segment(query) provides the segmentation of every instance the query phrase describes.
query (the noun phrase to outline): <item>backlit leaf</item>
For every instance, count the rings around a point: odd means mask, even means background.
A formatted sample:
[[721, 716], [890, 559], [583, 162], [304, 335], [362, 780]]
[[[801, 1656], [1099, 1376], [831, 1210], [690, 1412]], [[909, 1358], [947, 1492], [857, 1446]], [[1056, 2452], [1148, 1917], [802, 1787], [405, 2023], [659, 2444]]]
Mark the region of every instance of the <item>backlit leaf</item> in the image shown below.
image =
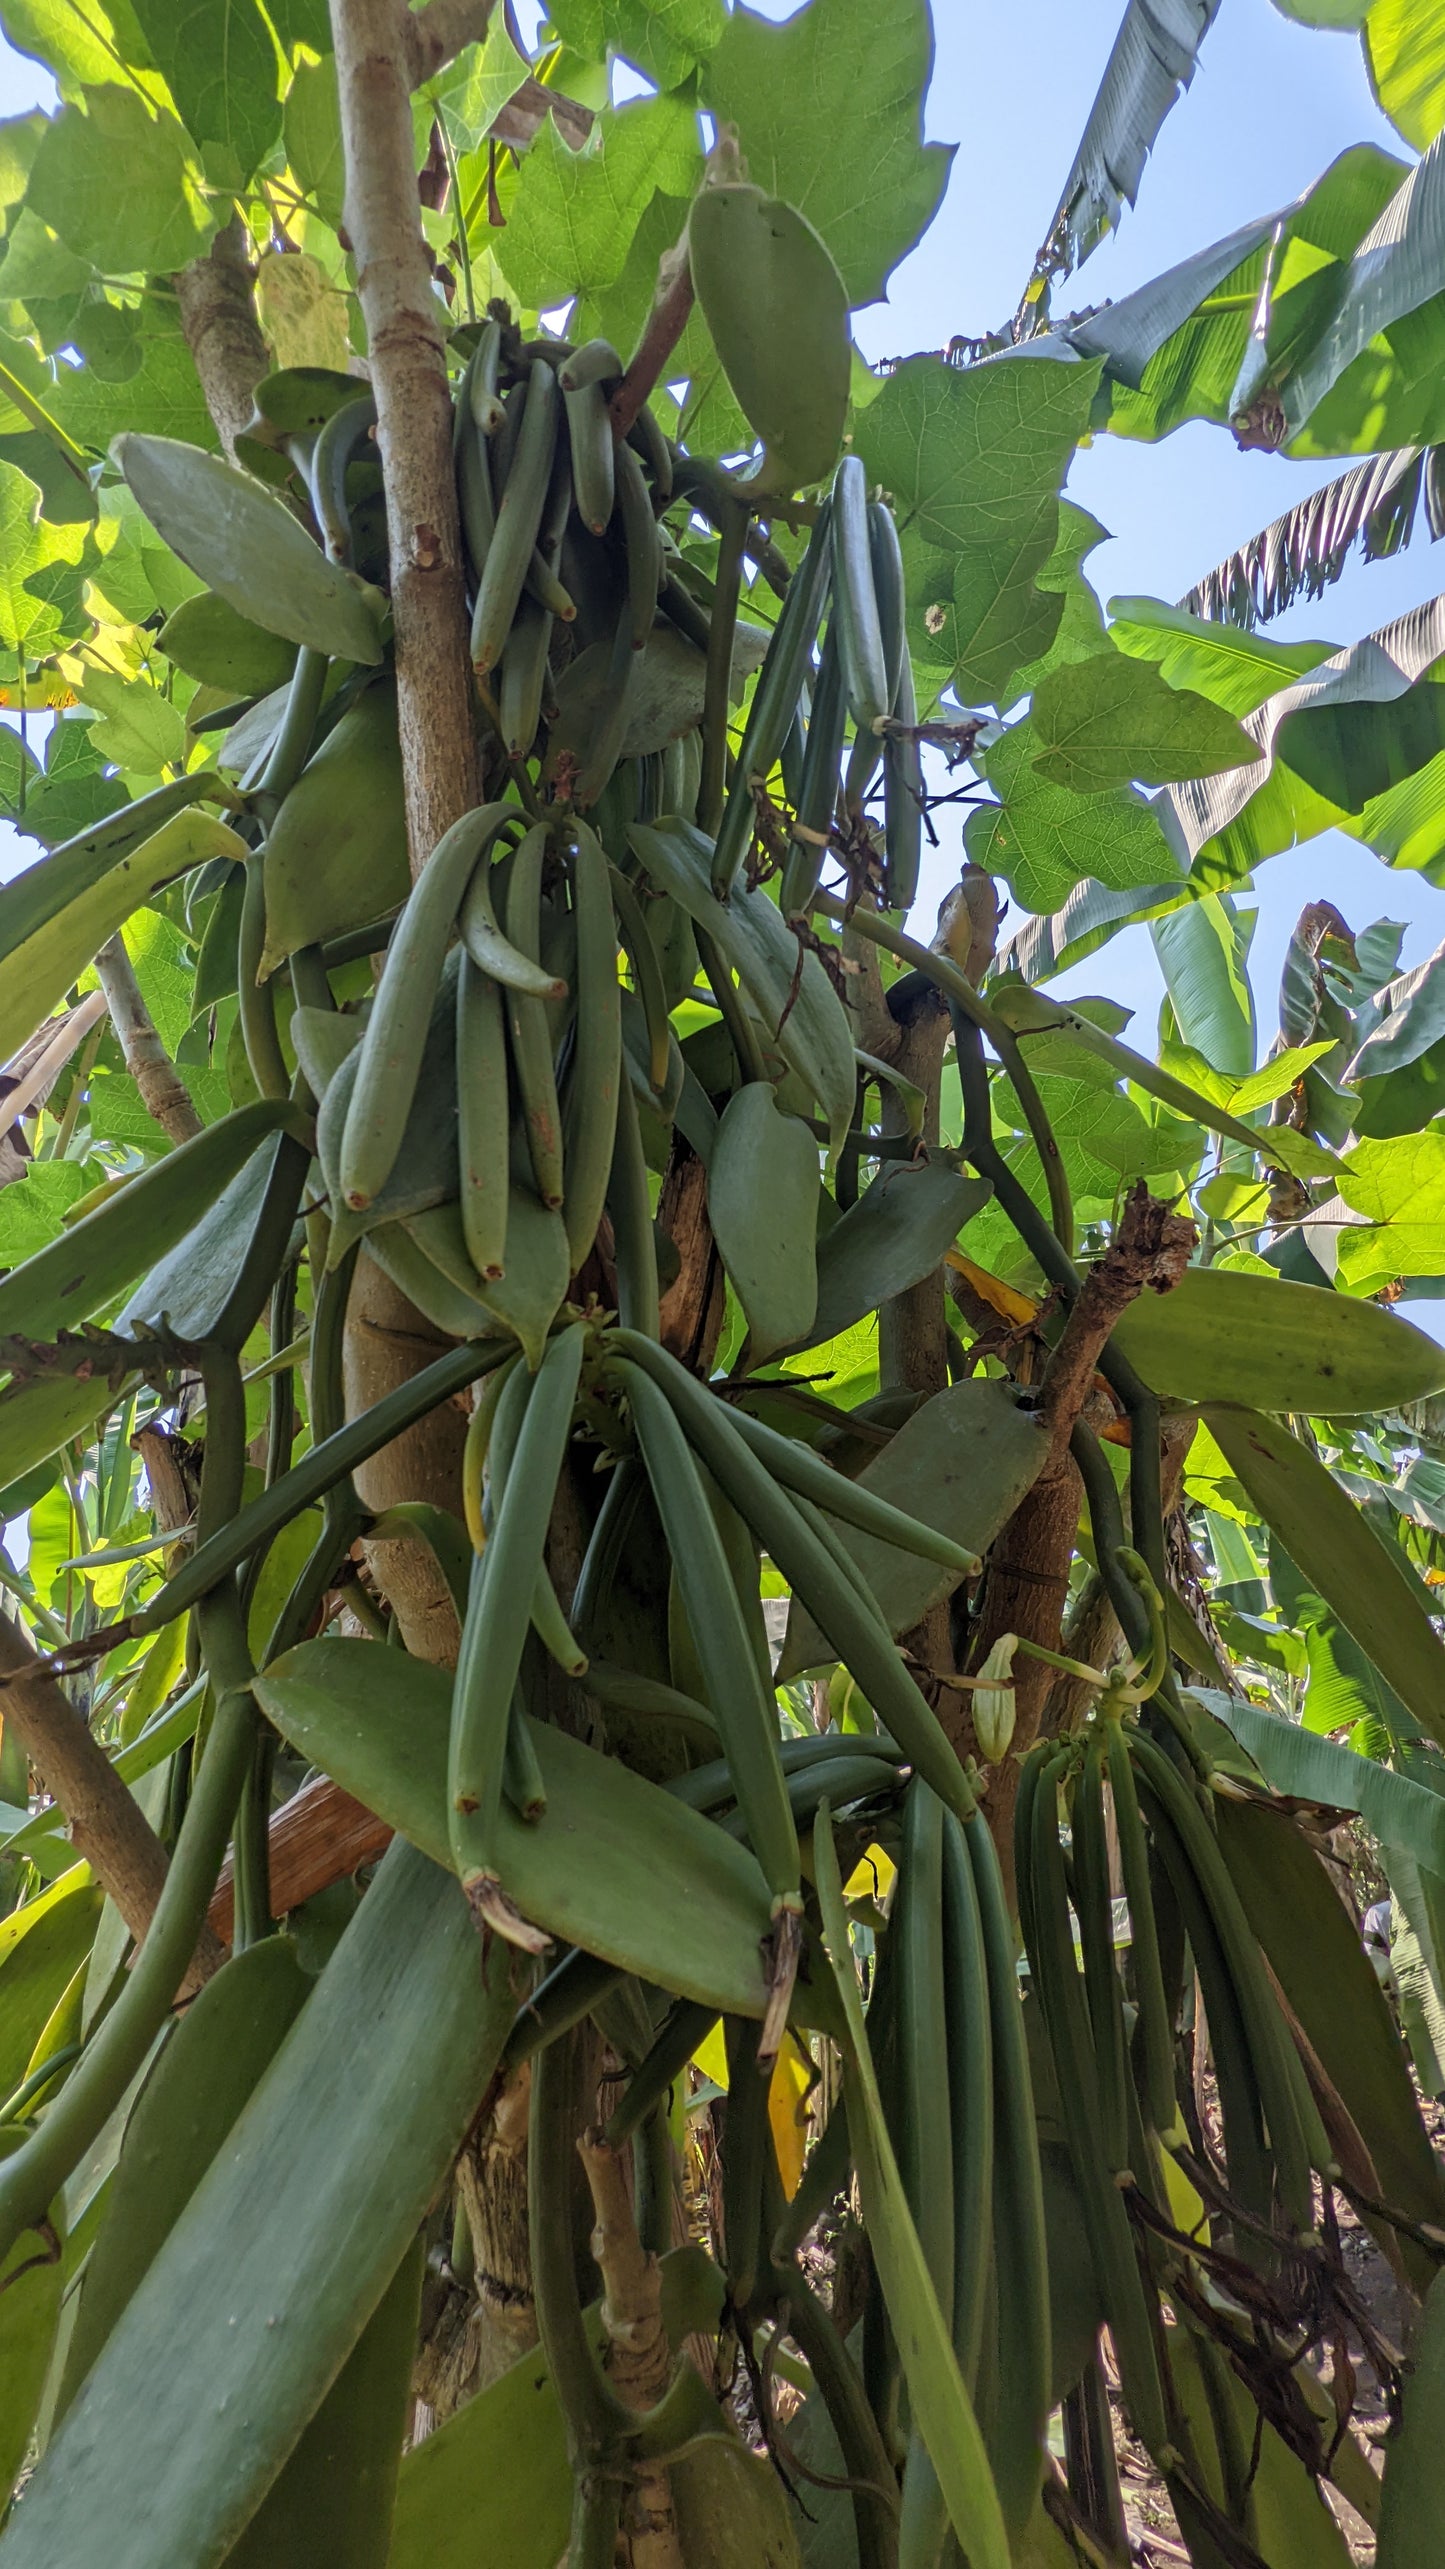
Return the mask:
[[950, 172], [951, 148], [922, 142], [922, 109], [933, 66], [932, 30], [926, 0], [895, 0], [882, 12], [869, 0], [811, 0], [783, 25], [774, 25], [744, 7], [735, 8], [704, 72], [704, 103], [720, 123], [734, 124], [753, 183], [797, 206], [828, 243], [855, 307], [880, 298], [890, 272], [924, 232], [936, 211]]
[[86, 109], [63, 107], [43, 139], [31, 176], [28, 203], [70, 249], [107, 275], [171, 273], [202, 253], [215, 229], [220, 212], [203, 194], [189, 139], [172, 116], [152, 114], [136, 92], [109, 84], [89, 92]]
[[1108, 649], [1093, 658], [1058, 668], [1043, 679], [1034, 693], [1030, 717], [1041, 749], [1032, 762], [1038, 774], [1077, 793], [1098, 793], [1128, 783], [1163, 784], [1261, 762], [1261, 753], [1233, 718], [1189, 688], [1171, 686], [1151, 664]]

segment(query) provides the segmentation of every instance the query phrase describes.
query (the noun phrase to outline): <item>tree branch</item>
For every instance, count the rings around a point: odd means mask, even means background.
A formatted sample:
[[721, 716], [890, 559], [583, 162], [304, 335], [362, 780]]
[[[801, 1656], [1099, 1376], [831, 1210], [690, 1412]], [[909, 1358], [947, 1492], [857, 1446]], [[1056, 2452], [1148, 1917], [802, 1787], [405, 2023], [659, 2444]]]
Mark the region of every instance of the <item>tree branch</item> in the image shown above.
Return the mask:
[[625, 437], [648, 400], [684, 330], [693, 307], [694, 293], [686, 237], [661, 256], [654, 300], [642, 337], [611, 402], [610, 411], [616, 437]]
[[252, 419], [254, 388], [271, 369], [271, 359], [256, 316], [248, 236], [238, 214], [217, 233], [207, 252], [176, 275], [175, 283], [183, 331], [191, 351], [206, 403], [226, 453], [235, 461], [235, 441]]
[[401, 741], [412, 873], [417, 876], [444, 831], [476, 803], [478, 786], [473, 689], [467, 651], [462, 560], [452, 459], [452, 417], [439, 306], [422, 226], [414, 165], [410, 94], [412, 58], [445, 59], [447, 48], [482, 33], [489, 10], [438, 0], [414, 15], [401, 0], [330, 0], [346, 169], [345, 218], [356, 261], [357, 290], [366, 325], [386, 494]]
[[125, 1063], [146, 1108], [174, 1146], [194, 1138], [202, 1129], [202, 1121], [151, 1017], [119, 931], [95, 956], [95, 969]]
[[[144, 1940], [168, 1868], [164, 1849], [116, 1770], [17, 1625], [0, 1612], [0, 1720], [13, 1727], [32, 1767], [63, 1813], [76, 1854], [87, 1862], [137, 1942]], [[203, 1932], [185, 1988], [194, 1989], [225, 1959], [222, 1948], [208, 1928]]]
[[[403, 58], [411, 90], [423, 85], [469, 44], [485, 36], [496, 0], [429, 0], [420, 10], [405, 9], [402, 33]], [[333, 5], [333, 31], [336, 27], [337, 5]], [[337, 49], [339, 65], [340, 45], [338, 38]]]

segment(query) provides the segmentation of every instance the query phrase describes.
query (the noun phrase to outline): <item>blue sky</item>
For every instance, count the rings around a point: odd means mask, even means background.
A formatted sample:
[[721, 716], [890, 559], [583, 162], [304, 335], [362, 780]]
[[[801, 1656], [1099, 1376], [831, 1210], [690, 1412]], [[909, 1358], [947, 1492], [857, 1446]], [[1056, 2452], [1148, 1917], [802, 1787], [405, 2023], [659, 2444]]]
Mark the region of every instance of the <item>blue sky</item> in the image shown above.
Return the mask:
[[[980, 334], [1013, 311], [1050, 218], [1123, 11], [1118, 0], [934, 0], [939, 52], [927, 117], [929, 135], [959, 144], [945, 205], [928, 238], [894, 275], [888, 302], [860, 316], [859, 341], [874, 360], [942, 345], [952, 333]], [[1293, 198], [1348, 144], [1370, 139], [1409, 157], [1371, 100], [1356, 37], [1313, 33], [1281, 18], [1267, 0], [1228, 0], [1205, 44], [1194, 86], [1166, 124], [1141, 188], [1140, 204], [1061, 298], [1081, 305], [1120, 295], [1246, 219]], [[1152, 448], [1104, 438], [1076, 459], [1068, 490], [1111, 530], [1088, 567], [1101, 596], [1141, 592], [1177, 599], [1206, 568], [1333, 471], [1236, 451], [1226, 432], [1193, 426]], [[1445, 898], [1417, 876], [1390, 874], [1366, 851], [1334, 835], [1272, 860], [1258, 878], [1254, 975], [1267, 1034], [1285, 942], [1305, 901], [1329, 896], [1356, 928], [1383, 914], [1406, 922], [1405, 963], [1421, 960], [1445, 935]], [[1354, 639], [1445, 587], [1445, 552], [1419, 540], [1395, 562], [1353, 567], [1324, 600], [1292, 610], [1269, 629], [1280, 638]], [[1054, 986], [1059, 991], [1105, 988], [1138, 1010], [1146, 1041], [1161, 985], [1146, 932], [1134, 929]], [[0, 115], [54, 100], [46, 74], [0, 42]], [[944, 843], [926, 873], [917, 916], [927, 921], [958, 865], [957, 818], [943, 813]], [[31, 860], [34, 846], [0, 827], [0, 877]], [[788, 17], [787, 0], [762, 0], [762, 15]], [[542, 14], [535, 5], [520, 12], [525, 30]]]

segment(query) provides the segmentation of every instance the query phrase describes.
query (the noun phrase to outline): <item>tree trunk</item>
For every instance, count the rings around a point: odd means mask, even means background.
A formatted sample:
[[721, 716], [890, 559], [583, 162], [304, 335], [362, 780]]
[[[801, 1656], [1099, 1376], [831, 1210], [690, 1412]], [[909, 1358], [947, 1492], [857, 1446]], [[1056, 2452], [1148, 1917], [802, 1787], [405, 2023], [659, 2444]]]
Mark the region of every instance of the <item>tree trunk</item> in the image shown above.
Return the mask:
[[181, 321], [209, 411], [227, 455], [234, 461], [236, 438], [247, 429], [254, 409], [253, 390], [270, 368], [269, 353], [256, 316], [248, 236], [240, 215], [235, 215], [216, 235], [207, 252], [176, 275], [175, 284]]

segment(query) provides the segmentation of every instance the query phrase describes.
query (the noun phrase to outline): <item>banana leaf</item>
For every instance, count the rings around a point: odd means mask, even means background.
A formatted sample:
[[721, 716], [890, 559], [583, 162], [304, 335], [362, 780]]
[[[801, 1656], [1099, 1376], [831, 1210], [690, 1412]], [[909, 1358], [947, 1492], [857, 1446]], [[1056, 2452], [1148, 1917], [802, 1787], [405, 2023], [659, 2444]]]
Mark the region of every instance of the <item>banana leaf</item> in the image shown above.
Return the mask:
[[1206, 1420], [1253, 1505], [1313, 1590], [1324, 1598], [1373, 1661], [1428, 1736], [1445, 1745], [1445, 1653], [1431, 1619], [1428, 1598], [1402, 1554], [1381, 1536], [1326, 1468], [1282, 1423], [1249, 1410], [1210, 1406]]

